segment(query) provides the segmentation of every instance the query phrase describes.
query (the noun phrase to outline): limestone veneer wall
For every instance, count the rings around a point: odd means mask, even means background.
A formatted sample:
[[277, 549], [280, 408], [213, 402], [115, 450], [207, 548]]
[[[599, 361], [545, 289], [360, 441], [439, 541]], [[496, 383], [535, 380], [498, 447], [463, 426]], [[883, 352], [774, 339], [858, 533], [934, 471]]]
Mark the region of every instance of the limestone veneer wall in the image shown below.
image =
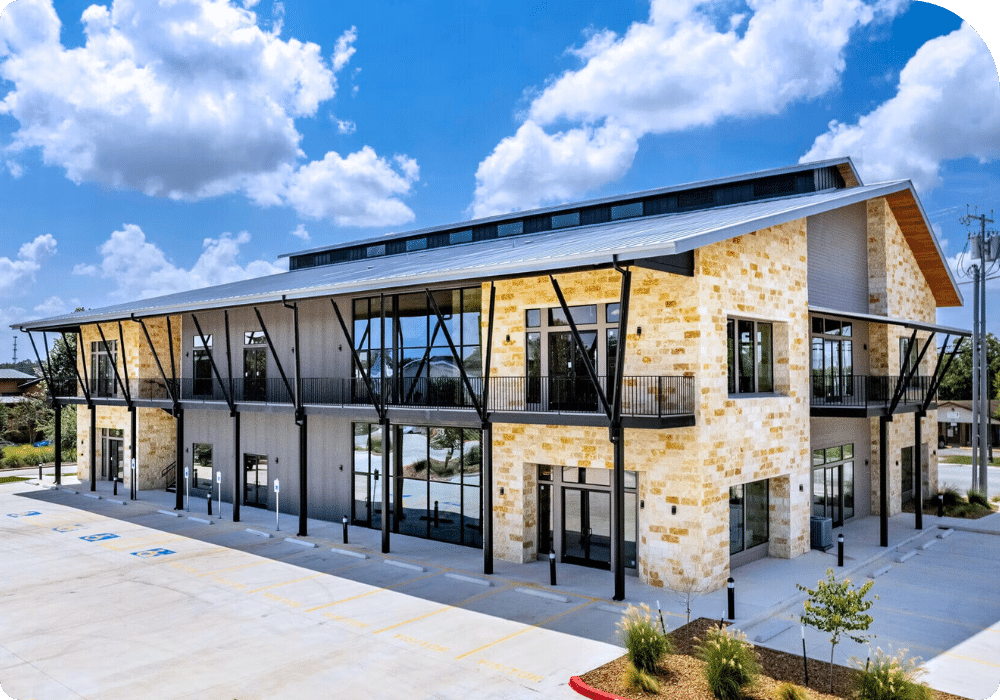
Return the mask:
[[[162, 470], [175, 460], [175, 420], [161, 409], [139, 408], [137, 415], [137, 449], [138, 485], [140, 489], [160, 488], [166, 483]], [[142, 328], [137, 322], [127, 321], [122, 326], [123, 348], [118, 349], [117, 366], [119, 374], [128, 384], [130, 391], [142, 391], [147, 398], [167, 398], [161, 375]], [[123, 430], [126, 486], [132, 480], [127, 467], [131, 459], [130, 417], [127, 408], [119, 406], [97, 406], [97, 469], [99, 475], [102, 456], [101, 430], [105, 428]], [[78, 442], [78, 478], [89, 481], [90, 467], [89, 434], [90, 430], [90, 410], [85, 406], [77, 406]], [[170, 349], [166, 318], [146, 319], [146, 325], [166, 375], [170, 376]], [[79, 372], [83, 377], [85, 360], [87, 377], [93, 377], [90, 349], [92, 342], [101, 342], [101, 337], [96, 324], [81, 327], [80, 351], [77, 358]], [[180, 317], [171, 317], [176, 370], [180, 375]], [[100, 326], [107, 340], [121, 342], [117, 323], [107, 323]], [[119, 388], [118, 396], [123, 397]]]
[[[639, 472], [638, 497], [646, 503], [639, 513], [639, 575], [653, 585], [678, 586], [683, 578], [711, 587], [722, 586], [729, 572], [729, 486], [771, 478], [770, 552], [772, 556], [793, 557], [808, 550], [809, 403], [805, 220], [801, 220], [698, 249], [693, 278], [638, 269], [634, 271], [624, 375], [682, 375], [695, 377], [696, 426], [687, 428], [625, 431], [626, 469]], [[498, 424], [494, 429], [494, 483], [495, 553], [501, 558], [523, 563], [537, 556], [537, 464], [612, 469], [613, 457], [606, 428]], [[727, 321], [731, 316], [774, 322], [776, 395], [729, 398], [727, 379]], [[524, 376], [524, 310], [559, 306], [547, 276], [497, 283], [496, 325], [505, 333], [495, 334], [493, 376]], [[620, 278], [613, 270], [559, 275], [558, 280], [569, 305], [619, 301]]]
[[[881, 198], [867, 202], [870, 313], [930, 323], [936, 322], [936, 304], [930, 288], [886, 200]], [[902, 511], [902, 472], [898, 462], [901, 448], [914, 445], [914, 413], [898, 414], [888, 425], [887, 437], [889, 516]], [[901, 358], [899, 338], [910, 338], [912, 332], [900, 326], [871, 324], [869, 328], [870, 367], [872, 375], [898, 376]], [[921, 425], [922, 441], [928, 444], [928, 462], [924, 467], [924, 496], [938, 489], [938, 461], [936, 452], [937, 412], [929, 410]], [[879, 478], [880, 460], [879, 418], [872, 418], [871, 422], [871, 514], [880, 514]], [[936, 346], [933, 342], [921, 361], [918, 375], [931, 377], [937, 361]], [[925, 331], [917, 334], [918, 348], [930, 337]]]

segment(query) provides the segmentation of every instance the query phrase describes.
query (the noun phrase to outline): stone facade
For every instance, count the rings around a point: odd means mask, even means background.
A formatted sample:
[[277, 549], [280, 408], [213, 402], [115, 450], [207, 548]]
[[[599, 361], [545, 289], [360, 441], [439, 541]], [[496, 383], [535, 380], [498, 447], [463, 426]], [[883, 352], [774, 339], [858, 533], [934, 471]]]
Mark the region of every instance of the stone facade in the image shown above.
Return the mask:
[[[870, 313], [934, 324], [936, 318], [936, 303], [930, 288], [889, 206], [883, 198], [867, 202]], [[903, 448], [914, 446], [914, 414], [902, 414], [894, 417], [887, 427], [888, 485], [889, 516], [901, 513], [903, 488], [900, 455]], [[872, 374], [890, 376], [890, 381], [899, 374], [901, 359], [900, 339], [909, 339], [912, 332], [900, 326], [873, 324], [869, 326], [869, 349]], [[937, 428], [937, 411], [929, 411], [921, 423], [922, 443], [927, 445], [927, 461], [923, 466], [923, 488], [925, 497], [938, 489]], [[870, 419], [871, 444], [871, 509], [873, 514], [881, 514], [880, 484], [880, 451], [879, 418]], [[928, 376], [933, 374], [937, 358], [936, 347], [933, 341], [922, 359], [917, 375]], [[917, 343], [920, 348], [930, 336], [925, 332], [917, 332]]]
[[[119, 375], [133, 393], [144, 398], [167, 399], [168, 395], [154, 357], [140, 325], [135, 322], [123, 322], [120, 336], [118, 324], [103, 324], [99, 332], [95, 325], [82, 327], [78, 366], [81, 376], [92, 378], [91, 344], [101, 342], [101, 331], [109, 343], [116, 341], [123, 344], [118, 353], [116, 363]], [[175, 461], [175, 420], [160, 408], [137, 408], [137, 481], [140, 489], [162, 488], [166, 482], [165, 469]], [[123, 458], [125, 466], [132, 461], [129, 411], [123, 406], [97, 405], [96, 409], [96, 470], [99, 475], [104, 456], [101, 434], [102, 429], [117, 429], [123, 432]], [[90, 410], [84, 404], [77, 407], [78, 443], [77, 476], [84, 482], [90, 479]], [[166, 318], [147, 319], [146, 325], [167, 376], [171, 374], [169, 339]], [[180, 317], [171, 317], [174, 340], [175, 367], [180, 373]], [[124, 476], [126, 489], [131, 484], [131, 474], [126, 466]], [[119, 387], [116, 395], [123, 396]]]

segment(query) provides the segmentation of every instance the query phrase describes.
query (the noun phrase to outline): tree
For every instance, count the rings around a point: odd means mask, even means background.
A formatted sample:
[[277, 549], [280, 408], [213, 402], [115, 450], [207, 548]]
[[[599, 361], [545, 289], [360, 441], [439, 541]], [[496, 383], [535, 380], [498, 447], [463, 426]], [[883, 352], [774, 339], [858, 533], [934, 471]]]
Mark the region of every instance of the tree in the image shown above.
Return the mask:
[[31, 443], [37, 440], [43, 428], [52, 418], [53, 412], [44, 399], [34, 395], [27, 395], [20, 401], [12, 405], [8, 412], [5, 434], [15, 441]]
[[843, 634], [858, 643], [864, 643], [870, 635], [864, 634], [874, 620], [867, 612], [878, 598], [874, 596], [869, 600], [864, 599], [874, 582], [870, 581], [856, 589], [848, 578], [838, 583], [832, 568], [827, 570], [827, 580], [819, 580], [816, 589], [809, 589], [796, 583], [798, 589], [807, 593], [809, 597], [804, 603], [804, 613], [800, 619], [802, 623], [830, 634], [831, 649], [830, 670], [830, 693], [833, 694], [833, 666], [834, 650]]
[[53, 392], [56, 396], [68, 394], [75, 395], [77, 356], [77, 343], [75, 335], [66, 335], [66, 340], [62, 337], [56, 339], [49, 353], [48, 364], [51, 369], [51, 380], [54, 384]]
[[[67, 450], [74, 450], [77, 438], [77, 412], [75, 407], [71, 405], [61, 407], [62, 412], [61, 433], [61, 444], [55, 447], [63, 452]], [[52, 412], [52, 419], [43, 426], [44, 438], [51, 441], [55, 444], [55, 432], [54, 409]]]
[[708, 591], [710, 584], [700, 582], [697, 578], [690, 576], [682, 576], [677, 588], [668, 589], [670, 597], [679, 604], [684, 606], [686, 613], [686, 623], [690, 623], [691, 619], [691, 606], [694, 600]]
[[[972, 345], [971, 338], [965, 340], [942, 380], [939, 391], [939, 399], [944, 400], [970, 400], [972, 396]], [[988, 377], [996, 377], [1000, 372], [1000, 341], [991, 332], [987, 337]], [[994, 379], [991, 399], [997, 398], [1000, 391], [1000, 383]]]

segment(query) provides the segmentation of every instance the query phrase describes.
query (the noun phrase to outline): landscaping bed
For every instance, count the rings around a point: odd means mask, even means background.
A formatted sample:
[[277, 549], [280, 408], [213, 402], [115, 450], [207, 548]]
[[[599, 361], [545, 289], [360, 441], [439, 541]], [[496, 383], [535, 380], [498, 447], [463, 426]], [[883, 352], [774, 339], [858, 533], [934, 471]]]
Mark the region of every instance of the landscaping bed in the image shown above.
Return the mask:
[[[675, 700], [715, 700], [702, 674], [703, 662], [693, 657], [697, 639], [704, 639], [707, 630], [720, 623], [704, 618], [700, 618], [670, 633], [676, 652], [663, 658], [659, 666], [657, 676], [662, 688], [658, 695], [630, 689], [624, 679], [629, 660], [624, 656], [580, 676], [581, 680], [591, 687], [631, 700], [649, 700], [656, 698]], [[750, 700], [777, 700], [779, 686], [786, 681], [805, 687], [803, 657], [757, 646], [762, 673], [745, 695]], [[843, 700], [852, 697], [854, 669], [834, 665], [834, 693], [830, 695], [830, 662], [809, 658], [808, 697], [817, 700]], [[957, 696], [934, 690], [936, 700], [966, 700]]]

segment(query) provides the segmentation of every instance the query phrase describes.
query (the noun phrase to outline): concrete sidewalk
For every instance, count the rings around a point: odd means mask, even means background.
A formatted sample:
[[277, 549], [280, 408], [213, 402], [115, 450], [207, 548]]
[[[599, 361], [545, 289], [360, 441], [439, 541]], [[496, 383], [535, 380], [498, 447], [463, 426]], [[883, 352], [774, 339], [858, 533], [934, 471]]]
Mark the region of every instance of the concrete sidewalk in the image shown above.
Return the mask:
[[[924, 515], [924, 530], [915, 530], [913, 514], [900, 514], [889, 519], [889, 548], [878, 547], [879, 518], [863, 518], [833, 532], [845, 537], [845, 567], [837, 568], [836, 546], [827, 553], [815, 550], [791, 560], [763, 559], [735, 570], [736, 625], [758, 644], [800, 654], [802, 649], [798, 618], [805, 596], [795, 584], [813, 587], [832, 567], [839, 579], [847, 577], [861, 584], [874, 576], [873, 594], [881, 596], [872, 611], [876, 646], [905, 648], [922, 657], [930, 670], [927, 681], [933, 687], [977, 700], [991, 695], [1000, 685], [1000, 586], [994, 572], [1000, 561], [1000, 514], [974, 521]], [[224, 501], [222, 519], [215, 501], [209, 528], [205, 498], [191, 498], [191, 511], [181, 511], [178, 519], [158, 512], [174, 513], [175, 495], [160, 491], [143, 491], [134, 503], [120, 484], [117, 498], [110, 482], [97, 482], [100, 500], [87, 497], [89, 484], [78, 485], [65, 480], [60, 493], [79, 491], [58, 499], [77, 508], [169, 531], [182, 531], [193, 525], [201, 539], [230, 547], [246, 540], [232, 533], [254, 529], [281, 542], [285, 536], [317, 544], [317, 549], [303, 547], [295, 563], [307, 567], [312, 552], [329, 552], [332, 548], [377, 561], [389, 558], [401, 564], [472, 579], [490, 579], [496, 586], [534, 591], [540, 598], [582, 604], [580, 614], [565, 614], [549, 627], [574, 636], [605, 643], [617, 643], [614, 624], [626, 604], [646, 603], [655, 610], [659, 604], [669, 630], [685, 623], [683, 596], [627, 578], [625, 602], [612, 602], [613, 580], [611, 572], [559, 564], [557, 586], [550, 586], [548, 561], [518, 565], [496, 560], [492, 577], [483, 576], [482, 551], [398, 535], [391, 537], [391, 555], [381, 555], [381, 532], [350, 526], [348, 546], [342, 544], [342, 524], [309, 519], [307, 538], [297, 538], [298, 517], [281, 514], [276, 525], [274, 512], [242, 506], [240, 523], [231, 523], [232, 507]], [[724, 587], [691, 600], [692, 617], [719, 618], [727, 614], [727, 591]], [[518, 605], [500, 597], [489, 598], [480, 611], [498, 618], [516, 617]], [[810, 659], [829, 659], [830, 645], [824, 636], [809, 628], [805, 635]], [[848, 641], [837, 647], [836, 661], [846, 664], [851, 656], [865, 657], [866, 649]], [[325, 564], [321, 557], [312, 566], [320, 571]], [[41, 490], [34, 497], [47, 498]]]

